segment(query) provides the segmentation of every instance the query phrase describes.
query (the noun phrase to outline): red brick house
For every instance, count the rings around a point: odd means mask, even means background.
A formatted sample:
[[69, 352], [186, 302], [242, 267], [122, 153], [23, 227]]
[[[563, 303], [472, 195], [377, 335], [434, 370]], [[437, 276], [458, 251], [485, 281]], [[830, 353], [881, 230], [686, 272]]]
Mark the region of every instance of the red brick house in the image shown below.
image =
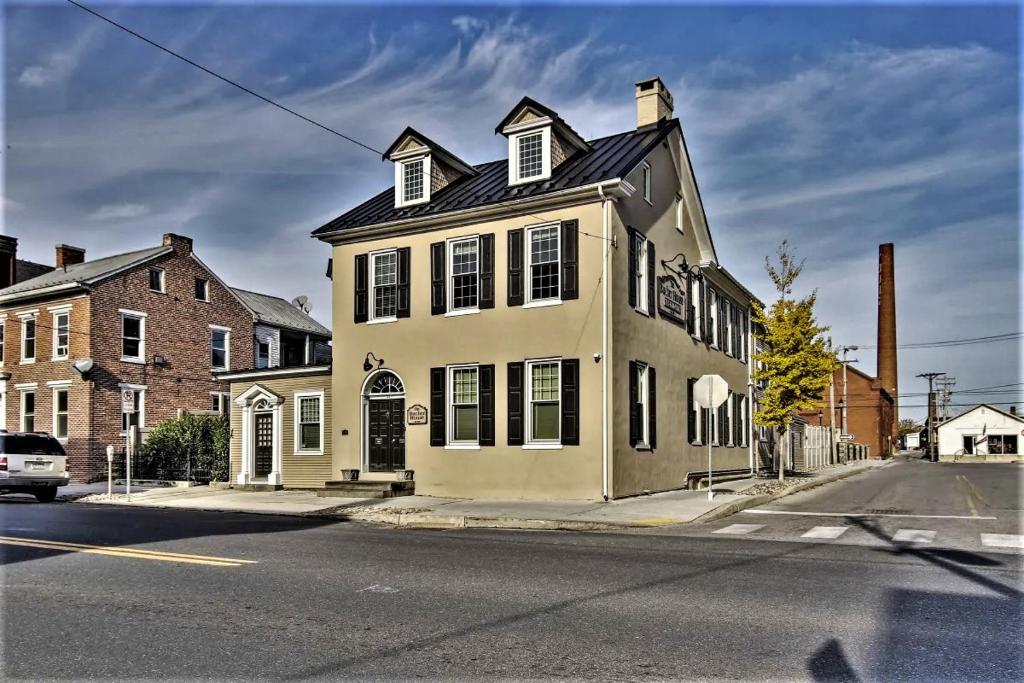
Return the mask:
[[[856, 443], [864, 444], [869, 447], [869, 457], [876, 458], [892, 454], [897, 445], [892, 437], [896, 410], [894, 398], [883, 388], [880, 380], [861, 371], [852, 365], [847, 365], [847, 406], [842, 403], [844, 378], [842, 366], [835, 370], [833, 379], [835, 394], [835, 416], [834, 423], [837, 430], [841, 431], [844, 408], [846, 412], [848, 432], [852, 434]], [[820, 413], [820, 425], [831, 426], [828, 389], [822, 397]], [[800, 413], [809, 425], [819, 425], [819, 410]]]
[[[278, 366], [285, 357], [293, 364], [312, 363], [328, 357], [330, 332], [299, 308], [280, 298], [230, 288], [194, 254], [192, 239], [167, 233], [159, 246], [85, 261], [85, 249], [58, 244], [54, 268], [17, 260], [15, 239], [6, 237], [0, 242], [0, 430], [51, 432], [65, 444], [72, 480], [89, 481], [106, 475], [106, 445], [124, 446], [129, 424], [145, 429], [176, 415], [178, 409], [229, 410], [228, 384], [214, 378], [213, 371]], [[122, 413], [122, 391], [134, 392], [134, 412]]]

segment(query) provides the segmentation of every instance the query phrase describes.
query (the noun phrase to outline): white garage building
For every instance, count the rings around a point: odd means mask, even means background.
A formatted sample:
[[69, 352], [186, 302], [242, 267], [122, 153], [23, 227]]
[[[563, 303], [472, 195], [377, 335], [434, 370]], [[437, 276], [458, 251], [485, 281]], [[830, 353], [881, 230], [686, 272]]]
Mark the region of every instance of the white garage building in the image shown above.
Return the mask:
[[1024, 442], [1024, 420], [1015, 414], [1006, 412], [986, 404], [981, 404], [937, 426], [938, 435], [939, 459], [945, 461], [957, 460], [962, 461], [974, 460], [992, 462], [1021, 460], [1021, 447]]

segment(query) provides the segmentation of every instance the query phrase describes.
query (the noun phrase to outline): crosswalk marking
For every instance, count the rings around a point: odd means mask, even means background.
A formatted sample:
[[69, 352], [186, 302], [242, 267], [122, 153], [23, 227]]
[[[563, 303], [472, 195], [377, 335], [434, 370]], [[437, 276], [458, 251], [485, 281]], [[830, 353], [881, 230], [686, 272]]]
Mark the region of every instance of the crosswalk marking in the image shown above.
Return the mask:
[[1024, 548], [1024, 535], [1010, 534], [995, 534], [981, 533], [982, 544], [991, 547], [1018, 548]]
[[929, 543], [933, 542], [937, 532], [931, 530], [909, 529], [899, 529], [894, 536], [892, 540], [896, 542], [915, 543]]
[[754, 524], [733, 524], [713, 532], [716, 534], [722, 534], [739, 535], [748, 534], [763, 528], [764, 525]]
[[828, 539], [834, 539], [838, 538], [846, 532], [849, 527], [843, 526], [816, 526], [802, 535], [803, 538]]

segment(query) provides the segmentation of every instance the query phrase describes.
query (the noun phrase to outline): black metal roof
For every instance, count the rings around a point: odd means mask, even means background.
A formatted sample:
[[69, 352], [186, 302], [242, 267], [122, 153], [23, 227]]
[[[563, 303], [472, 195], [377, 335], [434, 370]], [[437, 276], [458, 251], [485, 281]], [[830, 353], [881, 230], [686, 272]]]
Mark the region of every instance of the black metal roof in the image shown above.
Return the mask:
[[411, 218], [429, 216], [532, 197], [621, 177], [630, 171], [673, 130], [679, 129], [679, 119], [670, 119], [659, 124], [589, 141], [592, 150], [588, 152], [579, 151], [554, 169], [550, 179], [510, 186], [508, 180], [508, 159], [503, 159], [474, 166], [479, 174], [460, 178], [433, 195], [428, 203], [396, 208], [394, 204], [394, 187], [388, 189], [313, 231], [313, 237], [321, 237], [339, 231]]

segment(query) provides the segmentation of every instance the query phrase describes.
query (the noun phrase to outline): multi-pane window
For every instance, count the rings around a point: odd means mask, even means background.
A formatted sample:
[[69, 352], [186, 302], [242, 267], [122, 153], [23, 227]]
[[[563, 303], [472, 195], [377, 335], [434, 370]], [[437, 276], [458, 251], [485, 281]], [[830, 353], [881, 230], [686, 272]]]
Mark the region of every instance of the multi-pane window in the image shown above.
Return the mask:
[[230, 394], [223, 392], [211, 392], [211, 410], [218, 413], [226, 415], [230, 414]]
[[22, 353], [21, 355], [22, 361], [34, 361], [36, 356], [36, 337], [37, 331], [36, 318], [30, 317], [22, 320]]
[[300, 395], [296, 396], [297, 410], [297, 450], [305, 452], [322, 452], [322, 398], [320, 394], [315, 395]]
[[270, 368], [270, 340], [256, 340], [256, 368]]
[[636, 367], [637, 378], [636, 379], [639, 423], [638, 446], [650, 446], [650, 426], [648, 366], [646, 364], [637, 362]]
[[133, 360], [142, 360], [144, 357], [144, 318], [141, 316], [122, 313], [122, 359]]
[[529, 407], [529, 442], [540, 443], [558, 442], [560, 438], [560, 361], [535, 361], [527, 364], [529, 387], [528, 403]]
[[21, 395], [21, 431], [27, 432], [31, 432], [35, 431], [36, 405], [36, 391], [23, 391]]
[[479, 371], [477, 366], [470, 367], [454, 367], [450, 369], [451, 405], [450, 443], [459, 444], [477, 444], [479, 439]]
[[229, 368], [229, 340], [230, 334], [229, 330], [213, 327], [211, 330], [211, 365], [214, 370], [223, 370]]
[[165, 270], [158, 268], [153, 268], [149, 270], [149, 289], [156, 292], [165, 292]]
[[53, 359], [66, 359], [69, 355], [69, 313], [65, 312], [63, 313], [56, 313], [53, 317], [53, 328], [54, 340]]
[[526, 179], [543, 175], [543, 133], [539, 131], [518, 136], [517, 141], [518, 163], [518, 179]]
[[716, 292], [708, 287], [707, 294], [708, 299], [707, 304], [707, 309], [709, 317], [708, 325], [707, 325], [709, 341], [712, 346], [720, 347], [720, 343], [718, 326], [718, 297]]
[[478, 237], [449, 241], [451, 268], [451, 301], [450, 310], [469, 309], [478, 308], [479, 275], [479, 241]]
[[422, 199], [424, 195], [424, 159], [404, 162], [402, 165], [402, 192], [403, 202], [413, 202]]
[[685, 204], [682, 196], [677, 195], [675, 199], [674, 209], [675, 217], [675, 227], [680, 232], [684, 231]]
[[701, 314], [700, 280], [696, 278], [692, 278], [690, 286], [691, 290], [690, 295], [690, 300], [692, 308], [692, 316], [694, 323], [692, 332], [693, 336], [700, 338], [703, 325]]
[[529, 233], [529, 246], [530, 301], [558, 299], [560, 295], [559, 270], [559, 227], [555, 225], [530, 228]]
[[56, 388], [53, 393], [53, 436], [59, 439], [66, 439], [68, 435], [69, 403], [69, 393], [67, 388]]
[[650, 203], [652, 200], [652, 191], [651, 187], [652, 181], [652, 176], [651, 165], [645, 161], [642, 165], [642, 179], [643, 195], [645, 200]]
[[397, 250], [371, 254], [372, 274], [372, 295], [373, 305], [371, 319], [388, 319], [395, 318], [397, 314]]
[[634, 264], [634, 273], [636, 297], [636, 310], [643, 313], [648, 313], [648, 286], [647, 282], [648, 274], [648, 269], [647, 265], [648, 257], [648, 240], [642, 235], [638, 233], [634, 233], [634, 238], [636, 242], [634, 251], [636, 260]]
[[130, 412], [122, 412], [122, 423], [121, 430], [126, 433], [131, 427], [136, 426], [141, 428], [145, 425], [142, 417], [144, 409], [144, 390], [133, 390], [133, 410]]
[[203, 301], [210, 301], [209, 292], [209, 283], [206, 279], [196, 277], [194, 283], [194, 291], [196, 300]]

